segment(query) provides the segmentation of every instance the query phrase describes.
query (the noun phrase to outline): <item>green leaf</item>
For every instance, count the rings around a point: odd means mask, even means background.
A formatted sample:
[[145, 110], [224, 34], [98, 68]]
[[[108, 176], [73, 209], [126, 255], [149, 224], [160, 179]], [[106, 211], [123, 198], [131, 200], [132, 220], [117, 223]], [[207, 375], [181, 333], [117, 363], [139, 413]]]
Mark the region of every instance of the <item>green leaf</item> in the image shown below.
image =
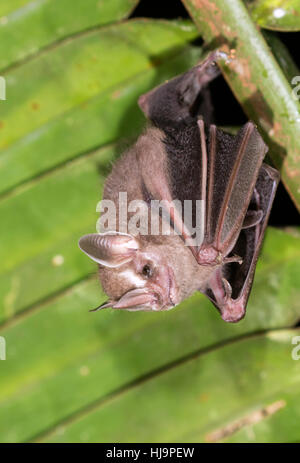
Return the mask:
[[110, 142], [127, 133], [129, 137], [140, 128], [142, 119], [137, 107], [136, 100], [139, 92], [143, 92], [177, 72], [181, 72], [195, 63], [200, 54], [196, 49], [193, 57], [185, 47], [188, 41], [198, 36], [195, 28], [188, 22], [170, 23], [161, 21], [135, 20], [93, 31], [70, 41], [7, 73], [7, 101], [1, 103], [0, 128], [1, 137], [0, 144], [0, 191], [5, 191], [26, 180], [75, 156]]
[[[145, 121], [137, 105], [138, 96], [164, 81], [188, 69], [201, 58], [201, 49], [189, 44], [199, 34], [189, 21], [133, 20], [72, 34], [95, 27], [89, 21], [113, 21], [128, 14], [132, 1], [96, 2], [103, 14], [91, 18], [92, 2], [85, 1], [87, 11], [80, 16], [68, 14], [67, 1], [40, 1], [4, 0], [0, 6], [0, 17], [14, 18], [15, 24], [7, 20], [5, 27], [11, 27], [3, 59], [15, 64], [6, 69], [7, 101], [0, 101], [0, 216], [2, 220], [0, 234], [0, 334], [6, 339], [7, 361], [0, 361], [0, 438], [1, 442], [46, 441], [80, 441], [207, 440], [214, 431], [228, 429], [233, 422], [235, 432], [220, 438], [235, 439], [249, 427], [272, 423], [254, 440], [267, 439], [268, 433], [275, 442], [284, 426], [284, 438], [300, 439], [295, 425], [299, 415], [295, 392], [298, 387], [297, 362], [291, 363], [291, 339], [298, 331], [284, 331], [299, 321], [300, 275], [300, 239], [298, 230], [268, 229], [245, 319], [237, 324], [225, 324], [209, 301], [199, 292], [172, 311], [161, 313], [132, 313], [109, 310], [98, 313], [87, 312], [105, 299], [96, 275], [97, 269], [78, 249], [77, 242], [80, 235], [94, 231], [97, 219], [96, 204], [100, 199], [104, 180], [114, 160], [140, 132]], [[257, 424], [245, 419], [275, 403], [281, 403], [281, 407]], [[31, 30], [40, 50], [28, 56]], [[68, 40], [57, 36], [57, 26], [63, 23]], [[15, 62], [22, 52], [26, 57], [25, 61]]]
[[246, 0], [246, 3], [252, 16], [253, 20], [263, 28], [281, 31], [300, 31], [300, 5], [299, 0]]
[[[4, 326], [1, 333], [7, 339], [7, 361], [1, 364], [0, 428], [2, 441], [23, 441], [50, 430], [73, 414], [80, 416], [104, 401], [107, 396], [125, 387], [129, 389], [136, 380], [197, 351], [205, 353], [207, 349], [213, 349], [230, 340], [242, 338], [247, 334], [271, 328], [275, 329], [294, 325], [299, 318], [300, 276], [299, 236], [269, 228], [262, 257], [258, 268], [246, 318], [237, 324], [225, 324], [213, 306], [205, 297], [198, 293], [175, 309], [166, 313], [131, 313], [109, 310], [95, 314], [88, 314], [88, 309], [95, 307], [105, 299], [95, 278], [78, 284], [52, 300], [28, 310], [19, 318], [13, 319]], [[110, 431], [117, 434], [122, 423], [116, 415]], [[178, 382], [173, 393], [181, 400], [181, 394], [189, 395], [189, 388], [182, 392]], [[148, 411], [146, 402], [140, 412], [146, 416]], [[129, 442], [138, 438], [131, 429], [132, 435], [128, 435]], [[100, 433], [97, 440], [102, 440], [102, 428], [97, 425]], [[219, 374], [226, 372], [225, 363]], [[35, 275], [35, 284], [39, 283], [39, 276]], [[161, 389], [161, 401], [166, 396]], [[233, 354], [233, 362], [240, 362]], [[133, 415], [139, 412], [134, 408]], [[185, 431], [189, 430], [185, 422]], [[174, 418], [174, 423], [181, 424]], [[229, 367], [228, 374], [233, 371]], [[159, 431], [155, 438], [159, 439]]]
[[114, 148], [107, 148], [75, 162], [58, 171], [48, 175], [39, 181], [29, 183], [17, 193], [0, 202], [1, 216], [6, 218], [6, 227], [2, 227], [0, 233], [2, 242], [6, 243], [6, 247], [1, 247], [0, 253], [3, 264], [1, 271], [0, 288], [0, 320], [6, 319], [35, 302], [58, 290], [62, 289], [86, 276], [93, 270], [93, 266], [78, 252], [77, 243], [80, 235], [88, 230], [94, 231], [97, 219], [96, 210], [97, 201], [100, 197], [103, 178], [99, 172], [104, 165], [112, 160], [115, 152]]
[[143, 115], [135, 103], [140, 95], [155, 85], [170, 77], [174, 69], [178, 72], [186, 70], [190, 66], [194, 64], [199, 56], [199, 50], [185, 48], [182, 52], [168, 60], [158, 67], [152, 67], [137, 75], [133, 74], [130, 78], [118, 84], [87, 101], [83, 106], [79, 105], [60, 115], [22, 138], [0, 153], [0, 173], [1, 179], [0, 192], [6, 192], [15, 186], [58, 166], [69, 160], [114, 141], [121, 137], [129, 138], [136, 135], [142, 128], [145, 122]]
[[2, 0], [0, 6], [0, 17], [2, 17], [8, 14], [13, 11], [23, 7], [33, 1], [31, 0]]
[[[31, 56], [47, 46], [72, 34], [77, 33], [96, 26], [122, 19], [129, 15], [139, 0], [110, 0], [109, 2], [101, 0], [48, 0], [22, 1], [1, 0], [0, 15], [7, 14], [0, 18], [0, 41], [3, 51], [0, 55], [0, 70]], [[20, 9], [13, 10], [13, 6]]]
[[299, 397], [298, 395], [299, 385], [288, 389], [281, 395], [282, 407], [279, 411], [281, 413], [273, 413], [265, 420], [258, 421], [248, 425], [243, 427], [232, 435], [227, 438], [225, 442], [239, 442], [250, 443], [254, 442], [259, 443], [280, 443], [285, 442], [290, 443], [295, 442], [299, 443], [300, 436], [298, 422], [299, 424], [300, 410]]
[[[276, 416], [283, 436], [289, 436], [290, 442], [299, 439], [299, 429], [294, 423], [299, 421], [300, 406], [293, 408], [300, 387], [299, 364], [291, 356], [293, 346], [292, 341], [295, 336], [299, 336], [299, 330], [272, 332], [231, 342], [193, 356], [180, 364], [169, 365], [163, 372], [155, 373], [150, 377], [122, 391], [117, 391], [110, 397], [102, 402], [95, 403], [88, 411], [72, 416], [68, 421], [40, 439], [45, 442], [204, 442], [219, 441], [221, 435], [227, 436], [241, 427], [246, 428], [248, 422], [259, 420], [261, 427], [270, 425], [268, 416]], [[285, 420], [289, 414], [293, 416], [293, 420]], [[277, 429], [278, 442], [282, 442]]]

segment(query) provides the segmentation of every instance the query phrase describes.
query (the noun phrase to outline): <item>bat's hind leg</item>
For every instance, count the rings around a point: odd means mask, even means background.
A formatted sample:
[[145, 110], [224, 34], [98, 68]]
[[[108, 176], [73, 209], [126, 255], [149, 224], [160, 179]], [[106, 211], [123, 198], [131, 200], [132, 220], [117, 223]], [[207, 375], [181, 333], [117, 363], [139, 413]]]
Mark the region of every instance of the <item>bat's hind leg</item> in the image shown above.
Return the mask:
[[218, 51], [213, 51], [204, 61], [187, 72], [155, 88], [139, 98], [139, 105], [146, 116], [156, 125], [161, 128], [172, 125], [184, 122], [188, 122], [199, 114], [202, 114], [206, 121], [210, 124], [212, 116], [212, 107], [210, 103], [210, 96], [207, 85], [221, 73], [215, 62], [222, 58]]

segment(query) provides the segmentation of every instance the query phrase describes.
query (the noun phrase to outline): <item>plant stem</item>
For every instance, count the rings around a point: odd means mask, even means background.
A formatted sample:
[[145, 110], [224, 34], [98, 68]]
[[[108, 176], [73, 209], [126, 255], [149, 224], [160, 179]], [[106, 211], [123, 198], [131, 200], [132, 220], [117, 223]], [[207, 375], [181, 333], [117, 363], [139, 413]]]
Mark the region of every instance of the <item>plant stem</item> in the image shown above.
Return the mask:
[[269, 153], [274, 164], [281, 172], [283, 182], [297, 207], [300, 211], [300, 103], [294, 98], [290, 85], [267, 45], [260, 31], [255, 25], [251, 19], [246, 8], [241, 0], [182, 0], [193, 19], [205, 41], [213, 47], [217, 47], [228, 54], [234, 49], [234, 57], [230, 62], [219, 63], [224, 76], [236, 97], [244, 109], [249, 118], [255, 121], [270, 149]]

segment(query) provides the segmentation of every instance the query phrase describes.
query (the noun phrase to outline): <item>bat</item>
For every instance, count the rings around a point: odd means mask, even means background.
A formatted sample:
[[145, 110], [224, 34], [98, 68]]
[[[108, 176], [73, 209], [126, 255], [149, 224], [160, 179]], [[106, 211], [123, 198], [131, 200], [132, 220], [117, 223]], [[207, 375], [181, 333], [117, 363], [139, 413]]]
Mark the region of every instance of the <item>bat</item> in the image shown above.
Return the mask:
[[[268, 149], [253, 122], [247, 122], [235, 136], [226, 132], [213, 125], [213, 109], [210, 96], [210, 83], [220, 72], [216, 64], [221, 55], [215, 50], [201, 63], [185, 73], [155, 88], [139, 98], [139, 104], [150, 123], [133, 146], [124, 153], [114, 166], [105, 183], [103, 199], [110, 201], [116, 208], [116, 222], [103, 232], [84, 235], [79, 242], [79, 248], [98, 264], [101, 284], [109, 299], [95, 310], [109, 308], [136, 311], [154, 311], [169, 310], [197, 291], [204, 293], [218, 309], [224, 322], [236, 322], [244, 317], [265, 230], [279, 180], [279, 172], [262, 161]], [[119, 205], [120, 193], [125, 193], [128, 203], [136, 202], [144, 204], [136, 221], [136, 210], [132, 209], [125, 214]], [[153, 233], [149, 223], [149, 214], [159, 225], [159, 233]], [[170, 225], [170, 233], [162, 233], [161, 229], [167, 222], [167, 217]], [[137, 232], [128, 231], [128, 225], [134, 222]], [[142, 223], [146, 226], [138, 228]]]

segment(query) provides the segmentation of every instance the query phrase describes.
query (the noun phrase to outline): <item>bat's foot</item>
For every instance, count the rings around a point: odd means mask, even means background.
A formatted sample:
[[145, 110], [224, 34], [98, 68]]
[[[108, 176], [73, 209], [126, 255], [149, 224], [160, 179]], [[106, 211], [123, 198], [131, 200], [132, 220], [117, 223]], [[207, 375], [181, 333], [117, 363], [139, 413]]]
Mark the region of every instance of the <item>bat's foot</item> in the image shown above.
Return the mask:
[[219, 298], [218, 304], [219, 303], [220, 310], [222, 319], [227, 322], [237, 322], [244, 317], [245, 313], [246, 306], [242, 298], [236, 299], [231, 299], [232, 292], [232, 288], [229, 282], [224, 278], [222, 278], [224, 292], [220, 297], [220, 292], [218, 296]]
[[222, 277], [222, 273], [219, 267], [214, 273], [209, 283], [209, 287], [213, 294], [213, 298], [209, 296], [210, 298], [219, 310], [221, 314], [222, 319], [227, 322], [237, 322], [242, 319], [245, 315], [246, 307], [246, 302], [243, 296], [236, 299], [232, 299], [232, 288], [230, 284], [226, 278]]
[[220, 307], [221, 316], [224, 321], [234, 323], [239, 321], [245, 316], [246, 308], [243, 300], [239, 299], [233, 300], [235, 299], [227, 298], [226, 302]]

